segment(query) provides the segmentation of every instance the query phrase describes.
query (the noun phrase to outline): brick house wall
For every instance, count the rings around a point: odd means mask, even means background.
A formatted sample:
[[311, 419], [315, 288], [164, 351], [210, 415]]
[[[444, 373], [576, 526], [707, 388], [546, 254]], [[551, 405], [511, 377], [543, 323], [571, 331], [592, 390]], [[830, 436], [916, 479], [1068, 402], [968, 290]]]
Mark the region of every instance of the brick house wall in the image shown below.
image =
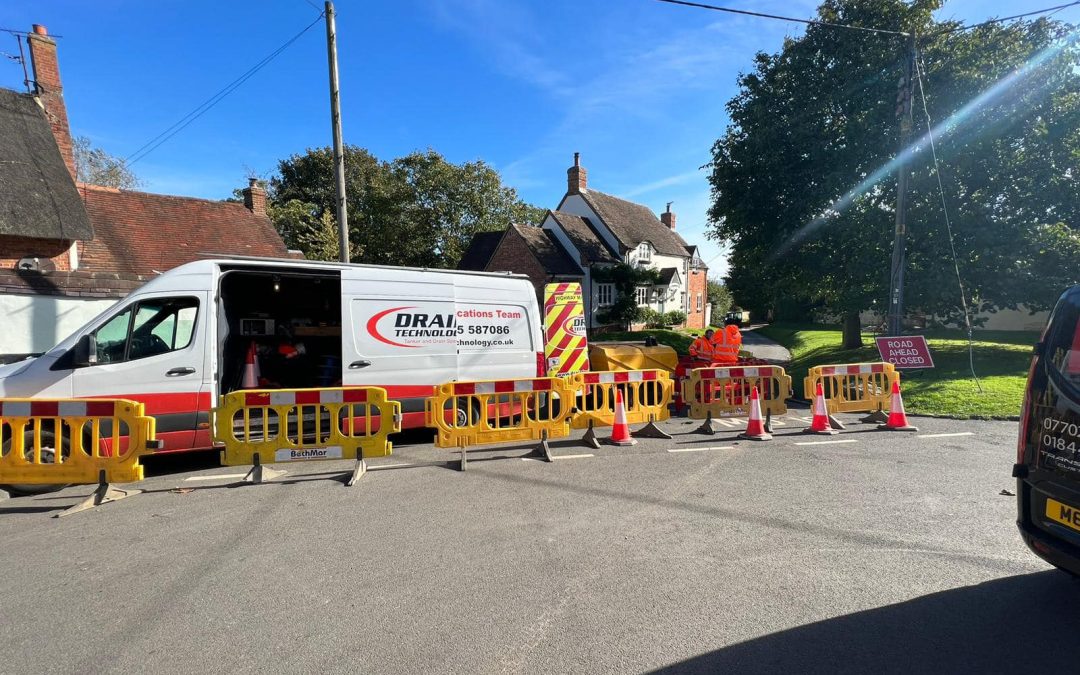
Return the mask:
[[537, 295], [542, 298], [543, 288], [550, 278], [545, 269], [533, 254], [524, 239], [511, 227], [502, 239], [492, 255], [485, 271], [504, 271], [527, 275], [537, 291]]
[[10, 270], [15, 268], [18, 261], [26, 257], [35, 257], [51, 261], [54, 269], [58, 271], [66, 271], [71, 270], [71, 243], [66, 241], [5, 235], [0, 237], [0, 269]]
[[[707, 291], [707, 274], [705, 269], [696, 269], [691, 267], [688, 276], [687, 288], [688, 298], [688, 306], [686, 328], [693, 329], [705, 329], [705, 308], [708, 304]], [[699, 311], [698, 307], [698, 297], [702, 298]]]

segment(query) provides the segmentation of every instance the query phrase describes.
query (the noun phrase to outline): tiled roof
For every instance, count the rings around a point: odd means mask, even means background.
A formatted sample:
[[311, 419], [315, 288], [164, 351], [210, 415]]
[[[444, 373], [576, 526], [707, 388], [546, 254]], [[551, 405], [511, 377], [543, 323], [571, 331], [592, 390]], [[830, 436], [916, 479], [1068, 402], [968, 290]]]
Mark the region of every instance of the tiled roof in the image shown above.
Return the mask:
[[122, 274], [151, 275], [212, 254], [287, 257], [287, 249], [268, 218], [254, 213], [242, 204], [81, 185], [79, 189], [96, 236], [82, 246], [80, 266], [94, 271]]
[[619, 261], [615, 252], [611, 251], [595, 230], [594, 226], [588, 219], [577, 215], [559, 211], [549, 211], [550, 215], [561, 227], [573, 244], [585, 259], [585, 264], [600, 263], [614, 263]]
[[94, 233], [70, 173], [60, 153], [44, 112], [31, 96], [0, 88], [0, 234], [42, 239], [67, 240], [87, 240], [93, 238]]
[[482, 271], [486, 270], [488, 264], [500, 241], [504, 235], [506, 231], [494, 231], [490, 232], [482, 232], [474, 234], [459, 263], [457, 269], [461, 270]]
[[662, 268], [660, 271], [660, 281], [661, 285], [670, 285], [674, 277], [678, 275], [678, 269], [671, 267], [667, 268]]
[[536, 259], [549, 275], [582, 275], [582, 270], [559, 243], [552, 232], [534, 226], [518, 224], [510, 225], [524, 240]]
[[585, 202], [596, 212], [622, 245], [627, 249], [635, 249], [642, 241], [648, 241], [661, 255], [688, 257], [684, 241], [668, 227], [662, 223], [648, 207], [590, 189], [580, 193]]

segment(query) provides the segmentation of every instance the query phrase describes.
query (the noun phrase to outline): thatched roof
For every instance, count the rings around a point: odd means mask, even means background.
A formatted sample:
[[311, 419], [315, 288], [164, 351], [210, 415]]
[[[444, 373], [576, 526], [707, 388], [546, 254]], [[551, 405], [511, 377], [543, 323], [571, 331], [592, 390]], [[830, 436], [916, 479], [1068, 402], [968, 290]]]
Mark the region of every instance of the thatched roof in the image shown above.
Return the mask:
[[31, 96], [0, 88], [0, 235], [59, 240], [91, 240], [94, 236], [94, 231], [72, 177], [62, 158], [44, 111]]

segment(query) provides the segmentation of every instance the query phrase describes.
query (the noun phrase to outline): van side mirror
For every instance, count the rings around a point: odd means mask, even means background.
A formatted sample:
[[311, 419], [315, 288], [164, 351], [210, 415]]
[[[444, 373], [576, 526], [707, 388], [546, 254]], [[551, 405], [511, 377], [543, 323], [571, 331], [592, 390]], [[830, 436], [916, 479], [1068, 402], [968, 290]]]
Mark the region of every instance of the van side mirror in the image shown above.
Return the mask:
[[74, 354], [73, 363], [74, 367], [86, 367], [97, 364], [97, 344], [96, 337], [92, 334], [87, 334], [79, 338], [73, 350]]

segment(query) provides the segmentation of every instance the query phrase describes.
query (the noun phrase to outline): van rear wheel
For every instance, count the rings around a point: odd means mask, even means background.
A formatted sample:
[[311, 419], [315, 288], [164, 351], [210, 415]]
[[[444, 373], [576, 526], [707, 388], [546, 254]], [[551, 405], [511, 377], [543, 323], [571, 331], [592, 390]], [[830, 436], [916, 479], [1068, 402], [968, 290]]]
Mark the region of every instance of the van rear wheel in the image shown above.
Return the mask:
[[[14, 495], [34, 495], [50, 493], [63, 489], [68, 484], [9, 484], [7, 485], [0, 485], [0, 489], [6, 490]], [[41, 457], [43, 462], [49, 463], [54, 462], [57, 453], [55, 434], [49, 430], [41, 430]], [[29, 460], [33, 455], [33, 431], [27, 428], [24, 432], [24, 456]], [[12, 442], [10, 438], [4, 442], [0, 451], [4, 456], [12, 450]]]

